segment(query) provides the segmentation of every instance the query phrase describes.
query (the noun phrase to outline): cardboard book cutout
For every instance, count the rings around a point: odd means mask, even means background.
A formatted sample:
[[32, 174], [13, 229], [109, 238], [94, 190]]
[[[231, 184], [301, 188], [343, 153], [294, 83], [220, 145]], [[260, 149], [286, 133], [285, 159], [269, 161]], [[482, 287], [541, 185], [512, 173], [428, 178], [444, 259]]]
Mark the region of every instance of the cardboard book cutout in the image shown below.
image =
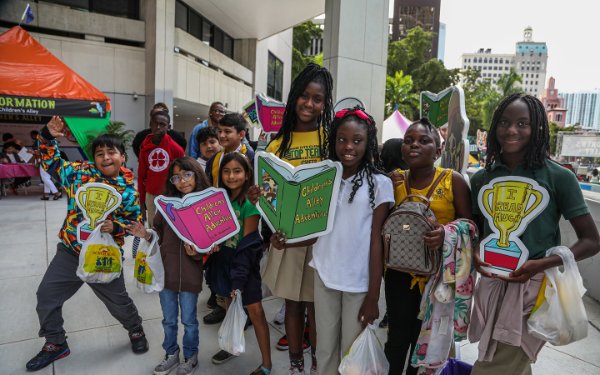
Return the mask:
[[536, 181], [529, 178], [513, 176], [495, 178], [481, 188], [478, 195], [478, 205], [493, 233], [483, 239], [480, 243], [480, 252], [481, 260], [492, 265], [492, 267], [482, 267], [488, 271], [497, 274], [506, 276], [523, 265], [528, 258], [529, 252], [519, 237], [526, 229], [529, 223], [548, 207], [549, 195], [546, 189], [539, 185]]
[[240, 226], [234, 211], [228, 198], [227, 193], [224, 189], [211, 187], [199, 192], [190, 193], [181, 198], [176, 197], [156, 196], [155, 203], [157, 210], [165, 219], [174, 232], [185, 242], [195, 247], [197, 252], [206, 253], [215, 245], [222, 243], [239, 232]]
[[454, 87], [450, 87], [436, 94], [428, 91], [422, 92], [420, 98], [420, 117], [428, 118], [433, 125], [438, 128], [448, 123], [448, 110], [450, 99], [452, 95]]
[[245, 113], [250, 123], [254, 125], [260, 125], [264, 133], [277, 133], [281, 127], [286, 106], [286, 104], [271, 98], [261, 93], [257, 93], [253, 101], [250, 102], [243, 107]]
[[451, 88], [452, 92], [448, 105], [448, 129], [446, 135], [445, 145], [441, 157], [441, 166], [445, 168], [450, 168], [464, 175], [468, 166], [469, 146], [467, 138], [469, 127], [469, 121], [466, 114], [464, 94], [462, 88], [456, 86]]
[[80, 244], [87, 239], [96, 227], [98, 223], [106, 219], [108, 215], [119, 207], [122, 201], [122, 195], [113, 187], [103, 183], [97, 183], [93, 182], [84, 184], [76, 191], [75, 198], [76, 203], [84, 215], [85, 220], [78, 224], [77, 229], [77, 240]]
[[260, 151], [255, 154], [254, 164], [255, 178], [263, 192], [259, 199], [257, 206], [266, 222], [273, 231], [280, 230], [287, 236], [287, 242], [291, 244], [325, 235], [332, 230], [342, 173], [341, 163], [328, 160], [295, 167], [280, 159], [271, 153]]

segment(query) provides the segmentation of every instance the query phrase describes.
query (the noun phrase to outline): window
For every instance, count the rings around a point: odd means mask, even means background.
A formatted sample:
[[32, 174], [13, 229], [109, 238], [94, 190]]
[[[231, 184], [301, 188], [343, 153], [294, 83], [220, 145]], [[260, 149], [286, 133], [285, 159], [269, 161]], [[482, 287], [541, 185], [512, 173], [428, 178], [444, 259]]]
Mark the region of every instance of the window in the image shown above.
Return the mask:
[[188, 27], [189, 33], [199, 40], [202, 40], [202, 18], [201, 16], [194, 12], [189, 12]]
[[268, 59], [268, 64], [267, 87], [267, 95], [277, 100], [282, 100], [283, 73], [283, 62], [279, 59], [273, 54], [269, 50]]
[[187, 30], [188, 28], [187, 12], [187, 8], [184, 4], [180, 2], [176, 2], [175, 7], [176, 5], [175, 12], [175, 27], [177, 27], [183, 30]]
[[44, 0], [51, 3], [53, 3], [68, 6], [75, 9], [84, 10], [95, 13], [98, 13], [107, 15], [132, 19], [139, 19], [139, 0]]

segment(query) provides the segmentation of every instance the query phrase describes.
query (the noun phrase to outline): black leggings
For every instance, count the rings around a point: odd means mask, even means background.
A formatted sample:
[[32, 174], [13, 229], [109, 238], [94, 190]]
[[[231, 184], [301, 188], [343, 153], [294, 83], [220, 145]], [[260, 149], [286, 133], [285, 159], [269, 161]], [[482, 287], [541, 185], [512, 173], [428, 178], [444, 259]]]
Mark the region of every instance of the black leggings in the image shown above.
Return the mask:
[[409, 365], [421, 327], [422, 321], [417, 318], [419, 311], [421, 296], [418, 283], [410, 290], [411, 275], [406, 273], [387, 269], [385, 276], [385, 291], [388, 319], [388, 337], [385, 346], [385, 353], [390, 365], [390, 375], [401, 375], [406, 362], [408, 361], [406, 375], [413, 375], [417, 373], [417, 369]]

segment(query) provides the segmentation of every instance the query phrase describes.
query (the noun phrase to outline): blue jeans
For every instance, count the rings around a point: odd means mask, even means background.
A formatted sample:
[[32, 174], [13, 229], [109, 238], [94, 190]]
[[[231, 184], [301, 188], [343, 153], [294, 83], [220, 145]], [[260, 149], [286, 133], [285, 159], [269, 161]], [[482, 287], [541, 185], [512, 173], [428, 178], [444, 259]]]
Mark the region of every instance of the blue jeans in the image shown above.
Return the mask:
[[181, 321], [184, 326], [183, 348], [184, 358], [189, 358], [199, 350], [199, 327], [197, 317], [197, 309], [198, 293], [186, 292], [176, 292], [165, 288], [159, 294], [163, 317], [162, 323], [165, 337], [162, 346], [168, 355], [174, 354], [179, 348], [177, 341], [179, 307], [181, 310]]

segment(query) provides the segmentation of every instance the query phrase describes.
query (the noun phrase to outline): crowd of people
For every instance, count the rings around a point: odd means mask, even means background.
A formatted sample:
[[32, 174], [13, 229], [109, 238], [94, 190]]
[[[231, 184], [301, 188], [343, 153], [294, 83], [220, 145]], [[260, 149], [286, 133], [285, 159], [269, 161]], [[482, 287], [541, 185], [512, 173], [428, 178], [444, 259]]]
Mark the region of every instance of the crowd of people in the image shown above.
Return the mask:
[[[215, 102], [210, 107], [208, 119], [194, 128], [188, 143], [171, 129], [168, 107], [159, 102], [150, 112], [150, 128], [135, 138], [134, 150], [139, 156], [137, 188], [131, 171], [123, 167], [126, 153], [120, 140], [104, 134], [93, 141], [93, 161], [71, 163], [60, 158], [56, 138], [64, 134], [66, 125], [56, 116], [36, 137], [43, 170], [55, 178], [68, 193], [68, 209], [56, 253], [37, 290], [37, 308], [40, 324], [39, 335], [47, 340], [41, 351], [26, 364], [28, 370], [38, 370], [70, 354], [63, 326], [62, 306], [84, 283], [75, 275], [82, 244], [76, 234], [83, 215], [74, 200], [76, 190], [88, 182], [101, 182], [114, 187], [123, 197], [121, 205], [101, 224], [101, 231], [112, 235], [121, 246], [126, 234], [149, 240], [156, 232], [165, 270], [165, 289], [158, 294], [163, 313], [164, 355], [154, 369], [154, 374], [189, 374], [202, 365], [198, 363], [199, 338], [197, 304], [204, 278], [211, 294], [209, 304], [216, 309], [204, 319], [211, 323], [220, 321], [239, 289], [261, 351], [260, 364], [250, 374], [271, 374], [271, 341], [262, 302], [262, 283], [284, 302], [286, 336], [276, 345], [289, 350], [289, 374], [335, 375], [341, 360], [361, 331], [380, 317], [378, 302], [383, 279], [389, 330], [384, 352], [390, 364], [390, 374], [417, 373], [411, 362], [422, 325], [419, 315], [427, 277], [385, 268], [381, 230], [388, 215], [408, 194], [421, 194], [433, 189], [430, 206], [437, 219], [423, 240], [429, 249], [440, 251], [452, 222], [471, 219], [483, 239], [492, 232], [476, 202], [482, 186], [498, 176], [517, 176], [535, 179], [551, 194], [548, 206], [519, 236], [529, 250], [529, 258], [520, 268], [506, 276], [491, 275], [473, 245], [473, 264], [482, 277], [464, 293], [472, 298], [473, 316], [468, 335], [471, 341], [480, 341], [478, 360], [474, 363], [473, 374], [531, 374], [531, 366], [545, 342], [531, 336], [524, 326], [538, 293], [544, 270], [561, 264], [559, 256], [545, 256], [546, 249], [561, 244], [558, 223], [561, 216], [570, 221], [578, 236], [570, 248], [578, 261], [600, 251], [599, 236], [574, 175], [548, 158], [548, 121], [542, 103], [533, 96], [518, 93], [503, 99], [494, 113], [488, 137], [486, 168], [474, 174], [470, 186], [459, 173], [434, 166], [441, 153], [440, 133], [426, 118], [409, 125], [403, 140], [388, 141], [380, 152], [375, 121], [362, 107], [348, 108], [334, 113], [332, 98], [333, 79], [326, 69], [310, 63], [294, 80], [291, 86], [281, 128], [265, 149], [296, 167], [329, 159], [342, 164], [342, 178], [332, 231], [318, 238], [288, 245], [285, 232], [271, 232], [262, 223], [256, 205], [261, 190], [253, 179], [253, 149], [246, 138], [247, 124], [241, 113], [226, 113], [223, 103]], [[152, 204], [156, 195], [179, 197], [213, 186], [225, 188], [240, 224], [240, 232], [203, 257], [175, 234]], [[127, 294], [122, 276], [107, 284], [88, 284], [128, 332], [134, 354], [148, 351], [148, 344], [136, 306]], [[211, 358], [216, 365], [231, 359], [233, 354], [221, 350]], [[181, 348], [177, 336], [179, 314], [184, 330]], [[311, 365], [304, 364], [304, 350], [310, 350]], [[266, 268], [260, 273], [260, 260], [266, 255]]]

